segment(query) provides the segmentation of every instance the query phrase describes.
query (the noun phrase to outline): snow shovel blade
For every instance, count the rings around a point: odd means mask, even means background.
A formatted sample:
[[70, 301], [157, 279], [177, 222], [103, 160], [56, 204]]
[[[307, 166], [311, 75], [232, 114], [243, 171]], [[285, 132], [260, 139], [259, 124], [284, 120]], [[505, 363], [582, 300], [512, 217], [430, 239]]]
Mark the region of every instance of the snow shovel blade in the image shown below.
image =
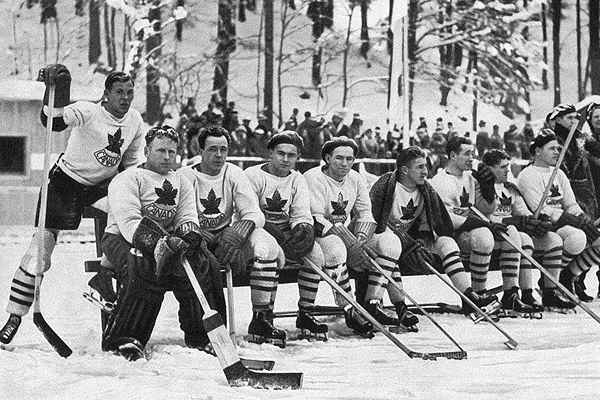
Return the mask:
[[243, 366], [249, 369], [256, 370], [264, 370], [271, 371], [275, 365], [275, 361], [271, 360], [262, 360], [242, 358], [240, 357]]

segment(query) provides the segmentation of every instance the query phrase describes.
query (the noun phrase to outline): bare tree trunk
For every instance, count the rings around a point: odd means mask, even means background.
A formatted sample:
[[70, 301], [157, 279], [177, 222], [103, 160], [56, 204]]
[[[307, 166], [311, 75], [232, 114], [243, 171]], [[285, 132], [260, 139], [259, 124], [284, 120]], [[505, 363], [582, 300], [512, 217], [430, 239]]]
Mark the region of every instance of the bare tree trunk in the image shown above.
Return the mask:
[[[441, 69], [440, 74], [440, 90], [441, 96], [440, 105], [447, 106], [447, 102], [451, 87], [451, 82], [452, 76], [451, 72], [454, 46], [452, 44], [439, 47], [440, 59], [440, 65]], [[438, 15], [438, 23], [443, 24], [446, 20], [450, 20], [452, 15], [452, 4], [451, 2], [446, 5], [445, 10], [441, 10]], [[444, 29], [445, 33], [450, 34], [452, 33], [452, 27]]]
[[125, 14], [123, 24], [123, 29], [122, 46], [121, 51], [122, 57], [121, 70], [125, 70], [125, 65], [127, 58], [127, 54], [129, 26], [129, 19]]
[[590, 70], [591, 90], [591, 94], [600, 94], [600, 32], [599, 34], [600, 26], [600, 0], [589, 0], [589, 59]]
[[112, 49], [110, 36], [109, 13], [109, 8], [107, 4], [104, 4], [103, 20], [104, 24], [104, 32], [105, 44], [107, 56], [107, 65], [112, 68], [114, 64], [114, 58], [112, 53]]
[[[543, 52], [543, 61], [546, 66], [548, 66], [548, 52], [547, 45], [548, 41], [547, 30], [547, 20], [546, 5], [545, 1], [542, 1], [541, 8], [541, 13], [542, 35], [542, 42], [544, 43]], [[547, 75], [547, 68], [542, 71], [542, 77], [543, 89], [547, 90], [549, 87]]]
[[407, 38], [408, 44], [408, 102], [409, 126], [412, 126], [413, 116], [413, 111], [414, 89], [415, 85], [414, 81], [415, 75], [416, 54], [417, 46], [416, 41], [417, 23], [419, 12], [419, 0], [409, 0], [408, 9], [408, 36]]
[[552, 0], [552, 8], [553, 30], [552, 34], [553, 50], [553, 75], [554, 97], [554, 105], [561, 103], [560, 78], [560, 33], [561, 11], [561, 0]]
[[283, 47], [285, 36], [287, 24], [287, 13], [290, 2], [286, 1], [282, 1], [281, 5], [282, 11], [280, 11], [281, 19], [281, 27], [279, 45], [278, 55], [277, 62], [277, 84], [278, 106], [278, 115], [279, 127], [283, 122], [282, 97], [282, 84], [281, 80], [282, 70], [282, 65]]
[[477, 131], [478, 113], [478, 89], [477, 66], [477, 52], [469, 52], [471, 68], [469, 72], [473, 71], [473, 90], [472, 113], [472, 129], [475, 137]]
[[[368, 52], [370, 48], [370, 43], [368, 21], [368, 12], [369, 0], [361, 0], [360, 4], [361, 20], [361, 32], [360, 37], [361, 41], [360, 54], [366, 61], [367, 59]], [[370, 64], [367, 65], [370, 66]]]
[[389, 56], [388, 71], [387, 99], [387, 105], [386, 107], [389, 111], [391, 98], [392, 76], [392, 72], [393, 50], [393, 41], [392, 20], [392, 14], [393, 10], [394, 0], [389, 0], [388, 26], [387, 37], [387, 51]]
[[346, 107], [348, 91], [348, 73], [347, 69], [349, 48], [350, 48], [350, 38], [352, 19], [354, 11], [354, 7], [350, 5], [350, 12], [348, 22], [343, 55], [343, 72], [342, 70], [343, 78], [343, 90], [342, 107]]
[[160, 0], [154, 0], [148, 12], [148, 18], [154, 31], [151, 36], [146, 39], [146, 51], [148, 55], [146, 70], [146, 122], [152, 125], [161, 119], [161, 114], [160, 89], [158, 81], [160, 76], [159, 71], [155, 66], [161, 54], [161, 45], [162, 41], [161, 26], [161, 19]]
[[265, 58], [264, 93], [264, 111], [267, 122], [267, 127], [272, 130], [273, 114], [273, 56], [274, 52], [273, 33], [273, 0], [263, 0], [265, 24], [265, 48], [264, 50]]
[[113, 60], [113, 64], [110, 66], [114, 69], [116, 69], [117, 65], [117, 56], [116, 45], [115, 26], [115, 22], [116, 12], [115, 8], [111, 7], [110, 24], [110, 37], [111, 51]]
[[259, 21], [259, 27], [257, 43], [257, 64], [256, 87], [256, 115], [260, 114], [260, 85], [261, 69], [262, 43], [262, 39], [264, 23], [264, 9], [261, 9]]
[[218, 5], [218, 15], [217, 32], [218, 44], [215, 56], [215, 66], [213, 84], [213, 92], [217, 92], [221, 101], [227, 102], [228, 71], [229, 69], [229, 56], [235, 49], [235, 26], [233, 23], [233, 9], [234, 5], [232, 0], [219, 0]]
[[576, 0], [576, 28], [577, 62], [577, 80], [578, 96], [578, 100], [582, 100], [584, 96], [582, 84], [582, 60], [581, 37], [581, 29], [580, 6], [580, 0]]

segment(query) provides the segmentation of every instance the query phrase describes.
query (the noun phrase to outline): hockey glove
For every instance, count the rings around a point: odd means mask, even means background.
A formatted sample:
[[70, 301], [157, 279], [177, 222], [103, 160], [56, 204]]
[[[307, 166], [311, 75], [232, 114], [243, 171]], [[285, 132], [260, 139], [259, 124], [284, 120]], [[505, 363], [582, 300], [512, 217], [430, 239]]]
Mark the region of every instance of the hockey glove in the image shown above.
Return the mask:
[[[188, 243], [179, 237], [168, 235], [159, 239], [154, 250], [154, 257], [156, 264], [155, 274], [157, 278], [174, 272], [173, 268], [177, 267], [181, 258], [190, 247]], [[171, 270], [167, 270], [170, 266]]]
[[236, 268], [235, 273], [239, 274], [244, 266], [244, 263], [240, 260], [241, 250], [243, 246], [254, 229], [255, 225], [253, 221], [247, 220], [242, 220], [236, 222], [224, 229], [221, 236], [219, 245], [215, 251], [215, 255], [221, 264], [226, 266], [229, 265], [234, 268]]
[[314, 230], [312, 225], [308, 223], [300, 223], [293, 227], [291, 231], [291, 235], [287, 241], [285, 247], [291, 249], [296, 257], [301, 258], [308, 254], [312, 249], [314, 245]]
[[586, 142], [584, 146], [585, 150], [589, 152], [593, 157], [600, 157], [600, 142], [596, 140], [592, 139], [591, 139], [587, 141]]
[[70, 73], [66, 66], [59, 64], [52, 64], [40, 69], [38, 75], [38, 81], [44, 82], [46, 86], [46, 90], [44, 96], [43, 103], [46, 107], [49, 103], [49, 86], [55, 84], [55, 90], [54, 107], [59, 108], [64, 107], [70, 103], [70, 90], [71, 78]]
[[508, 225], [514, 225], [518, 230], [526, 233], [536, 237], [543, 237], [546, 233], [552, 229], [552, 224], [547, 221], [537, 219], [532, 216], [513, 216], [502, 219], [503, 224]]
[[490, 228], [490, 224], [482, 219], [476, 216], [469, 214], [466, 218], [465, 222], [456, 230], [459, 232], [467, 232], [479, 228]]
[[376, 254], [366, 246], [366, 244], [360, 242], [346, 226], [340, 223], [336, 223], [328, 232], [337, 235], [345, 244], [347, 251], [347, 267], [359, 271], [363, 271], [371, 269], [371, 259], [375, 258]]
[[278, 244], [283, 245], [286, 241], [288, 238], [288, 234], [287, 236], [281, 228], [281, 227], [275, 224], [270, 222], [266, 222], [264, 226], [264, 229], [276, 240]]
[[431, 265], [433, 261], [433, 256], [423, 245], [419, 240], [414, 240], [413, 238], [413, 243], [403, 250], [401, 258], [403, 263], [407, 264], [409, 266], [414, 270], [423, 270], [426, 263]]
[[495, 182], [495, 176], [493, 172], [489, 167], [482, 163], [481, 163], [476, 171], [472, 170], [472, 175], [478, 182], [480, 186], [481, 195], [486, 201], [491, 202], [495, 199], [495, 190], [494, 186]]

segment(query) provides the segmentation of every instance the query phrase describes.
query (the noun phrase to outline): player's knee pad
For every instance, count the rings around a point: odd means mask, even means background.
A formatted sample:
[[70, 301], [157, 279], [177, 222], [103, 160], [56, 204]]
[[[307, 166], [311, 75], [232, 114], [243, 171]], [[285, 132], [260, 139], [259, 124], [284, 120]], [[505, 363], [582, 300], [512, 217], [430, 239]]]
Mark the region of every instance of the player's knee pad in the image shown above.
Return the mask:
[[402, 251], [402, 246], [399, 238], [391, 230], [387, 229], [385, 231], [379, 234], [374, 235], [375, 250], [377, 254], [385, 257], [390, 259], [397, 260], [399, 259]]
[[319, 267], [323, 267], [325, 264], [325, 257], [320, 245], [316, 242], [315, 242], [312, 249], [306, 256], [312, 263]]
[[262, 260], [276, 260], [280, 251], [280, 247], [275, 240], [266, 230], [262, 229], [255, 229], [250, 236], [249, 240], [253, 250], [253, 254], [255, 259]]
[[469, 240], [470, 244], [471, 250], [477, 251], [481, 253], [491, 253], [494, 247], [495, 241], [492, 232], [487, 228], [476, 228], [469, 232], [470, 234]]
[[320, 246], [324, 256], [324, 262], [326, 266], [333, 266], [342, 264], [346, 263], [347, 257], [347, 252], [344, 244], [342, 240], [338, 237], [334, 235], [330, 235], [325, 237], [317, 239], [317, 242]]
[[562, 250], [563, 244], [563, 240], [560, 235], [555, 232], [547, 232], [544, 236], [538, 237], [533, 237], [532, 239], [534, 247], [537, 251], [547, 251], [552, 249], [561, 248]]
[[[506, 234], [512, 243], [517, 246], [520, 247], [522, 246], [522, 242], [520, 233], [519, 232], [514, 225], [508, 225]], [[514, 250], [513, 246], [506, 241], [503, 240], [501, 243], [501, 248], [505, 250]]]
[[458, 245], [454, 239], [448, 236], [442, 236], [438, 237], [434, 246], [434, 252], [438, 254], [442, 258], [451, 253], [455, 252], [459, 252], [459, 248]]
[[570, 226], [565, 226], [560, 228], [557, 232], [563, 239], [563, 251], [573, 255], [578, 255], [585, 249], [587, 240], [585, 233], [581, 230]]
[[51, 267], [51, 256], [56, 244], [56, 234], [49, 230], [43, 230], [41, 233], [41, 262], [38, 262], [38, 258], [40, 242], [40, 231], [37, 231], [33, 236], [29, 246], [21, 261], [20, 267], [29, 274], [36, 275], [46, 272]]

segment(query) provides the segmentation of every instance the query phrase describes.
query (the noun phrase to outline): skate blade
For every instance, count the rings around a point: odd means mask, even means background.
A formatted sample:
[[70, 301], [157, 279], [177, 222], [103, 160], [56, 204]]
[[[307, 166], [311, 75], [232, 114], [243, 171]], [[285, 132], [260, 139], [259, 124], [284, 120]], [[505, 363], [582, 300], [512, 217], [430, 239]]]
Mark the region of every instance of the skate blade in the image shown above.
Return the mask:
[[543, 313], [541, 312], [533, 312], [531, 313], [523, 313], [521, 314], [521, 318], [535, 320], [541, 320], [543, 317]]
[[399, 334], [408, 333], [414, 333], [419, 331], [418, 326], [414, 325], [410, 326], [400, 325], [395, 325], [391, 326], [388, 326], [389, 331], [393, 333]]
[[123, 344], [118, 347], [117, 354], [123, 357], [129, 361], [135, 361], [141, 359], [146, 359], [146, 354], [135, 345], [133, 344]]
[[83, 292], [83, 297], [91, 303], [97, 306], [103, 311], [108, 313], [112, 313], [114, 309], [114, 304], [103, 299], [98, 293], [94, 291], [88, 292]]
[[[497, 301], [494, 302], [480, 309], [493, 321], [498, 323], [499, 318], [498, 314], [501, 308], [501, 304]], [[482, 321], [488, 321], [484, 317], [477, 312], [471, 312], [469, 315], [473, 322], [476, 324]]]
[[501, 309], [498, 313], [498, 317], [501, 318], [517, 318], [521, 317], [521, 313], [518, 312], [514, 310], [506, 309]]
[[563, 308], [551, 306], [545, 306], [544, 309], [545, 311], [550, 312], [554, 312], [562, 314], [575, 314], [577, 313], [575, 309], [573, 308]]
[[247, 340], [252, 343], [259, 344], [271, 344], [277, 347], [284, 348], [286, 347], [286, 340], [269, 338], [266, 338], [262, 336], [250, 334]]
[[327, 333], [314, 333], [308, 330], [302, 329], [301, 329], [297, 339], [301, 340], [316, 341], [326, 342], [328, 339]]

